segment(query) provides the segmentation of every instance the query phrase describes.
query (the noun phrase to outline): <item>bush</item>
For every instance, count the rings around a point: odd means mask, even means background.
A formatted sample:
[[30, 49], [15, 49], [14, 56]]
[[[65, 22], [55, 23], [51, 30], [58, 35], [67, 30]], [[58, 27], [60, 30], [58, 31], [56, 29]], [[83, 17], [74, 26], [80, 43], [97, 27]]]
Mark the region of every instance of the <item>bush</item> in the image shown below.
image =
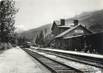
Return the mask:
[[9, 43], [0, 43], [0, 50], [4, 50], [12, 48], [12, 45]]

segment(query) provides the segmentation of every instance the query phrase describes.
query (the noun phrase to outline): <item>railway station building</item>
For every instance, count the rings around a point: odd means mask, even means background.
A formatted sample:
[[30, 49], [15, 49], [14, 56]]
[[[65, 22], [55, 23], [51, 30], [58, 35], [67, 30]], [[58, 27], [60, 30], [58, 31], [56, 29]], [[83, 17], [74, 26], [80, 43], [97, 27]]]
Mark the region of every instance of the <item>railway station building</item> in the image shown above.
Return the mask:
[[92, 32], [86, 28], [86, 27], [81, 24], [80, 25], [78, 20], [74, 20], [72, 24], [70, 25], [65, 23], [65, 19], [61, 19], [59, 23], [58, 21], [58, 23], [54, 21], [51, 29], [52, 31], [52, 33], [55, 37], [54, 38], [49, 44], [50, 47], [55, 48], [63, 49], [68, 50], [74, 50], [72, 51], [76, 50], [80, 51], [86, 49], [87, 48], [91, 48], [92, 45], [91, 45], [90, 41], [87, 40], [87, 36], [92, 34]]

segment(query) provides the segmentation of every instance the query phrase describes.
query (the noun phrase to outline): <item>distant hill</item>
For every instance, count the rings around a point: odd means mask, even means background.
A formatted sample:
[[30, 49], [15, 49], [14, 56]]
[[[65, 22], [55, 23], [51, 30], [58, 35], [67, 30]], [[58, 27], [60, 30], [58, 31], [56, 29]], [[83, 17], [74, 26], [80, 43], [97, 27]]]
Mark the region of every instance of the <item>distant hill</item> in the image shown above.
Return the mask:
[[43, 32], [43, 33], [45, 36], [51, 32], [51, 26], [53, 25], [49, 24], [45, 24], [47, 25], [44, 25], [40, 27], [34, 29], [28, 30], [30, 31], [25, 31], [21, 33], [19, 33], [19, 36], [24, 37], [28, 38], [26, 39], [35, 40], [37, 36], [38, 35], [39, 35], [42, 30]]
[[[73, 18], [74, 20], [75, 18], [79, 20], [80, 22], [80, 24], [82, 24], [86, 26], [86, 28], [87, 28], [93, 32], [95, 33], [96, 32], [102, 32], [103, 30], [103, 10], [99, 10], [97, 11], [87, 12], [81, 13], [83, 14], [78, 15], [75, 17], [66, 19], [66, 22], [69, 24], [73, 22]], [[43, 31], [45, 36], [51, 32], [51, 30], [52, 24], [47, 24], [38, 28], [23, 32], [24, 33], [19, 34], [20, 36], [25, 37], [29, 39], [34, 39], [35, 41], [36, 36], [42, 31]]]
[[103, 30], [103, 10], [97, 10], [99, 11], [86, 12], [81, 13], [81, 14], [74, 17], [71, 19], [66, 19], [67, 21], [72, 22], [72, 19], [78, 18], [77, 19], [79, 20], [80, 24], [83, 24], [84, 25], [93, 32], [102, 32]]
[[[89, 13], [84, 13], [87, 15], [83, 16], [84, 12], [81, 17], [79, 17], [80, 20], [82, 24], [85, 24], [91, 31], [96, 32], [102, 32], [103, 30], [103, 10], [98, 10], [100, 11], [96, 11]], [[82, 18], [83, 18], [83, 19], [82, 20]]]

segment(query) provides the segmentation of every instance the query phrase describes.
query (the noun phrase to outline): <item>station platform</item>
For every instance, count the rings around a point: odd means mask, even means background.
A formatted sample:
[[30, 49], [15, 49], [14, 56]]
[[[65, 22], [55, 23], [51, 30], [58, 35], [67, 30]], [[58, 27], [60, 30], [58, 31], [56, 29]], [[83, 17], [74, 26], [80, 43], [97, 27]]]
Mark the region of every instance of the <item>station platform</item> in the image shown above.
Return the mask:
[[[68, 54], [72, 54], [82, 56], [91, 57], [92, 58], [103, 59], [103, 55], [97, 54], [93, 54], [81, 52], [73, 51], [65, 50], [57, 49], [45, 48], [38, 48], [40, 49], [50, 51], [59, 52]], [[36, 48], [37, 48], [37, 47], [36, 46]]]

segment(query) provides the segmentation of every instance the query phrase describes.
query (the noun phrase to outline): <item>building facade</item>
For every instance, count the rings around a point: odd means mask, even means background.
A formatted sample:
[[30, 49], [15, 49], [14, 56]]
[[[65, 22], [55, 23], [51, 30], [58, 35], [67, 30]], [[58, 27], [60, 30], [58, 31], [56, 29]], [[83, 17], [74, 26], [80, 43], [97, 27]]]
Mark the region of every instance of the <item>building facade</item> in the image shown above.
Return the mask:
[[65, 20], [61, 19], [63, 20], [61, 20], [59, 25], [55, 22], [54, 21], [51, 31], [52, 29], [52, 34], [56, 36], [55, 37], [49, 44], [50, 47], [55, 48], [69, 50], [74, 50], [72, 51], [76, 50], [81, 51], [82, 50], [86, 50], [87, 48], [91, 48], [91, 45], [87, 39], [87, 36], [92, 34], [92, 32], [90, 31], [85, 27], [78, 23], [80, 22], [78, 20], [74, 20], [73, 23], [75, 25], [69, 26], [65, 25]]

